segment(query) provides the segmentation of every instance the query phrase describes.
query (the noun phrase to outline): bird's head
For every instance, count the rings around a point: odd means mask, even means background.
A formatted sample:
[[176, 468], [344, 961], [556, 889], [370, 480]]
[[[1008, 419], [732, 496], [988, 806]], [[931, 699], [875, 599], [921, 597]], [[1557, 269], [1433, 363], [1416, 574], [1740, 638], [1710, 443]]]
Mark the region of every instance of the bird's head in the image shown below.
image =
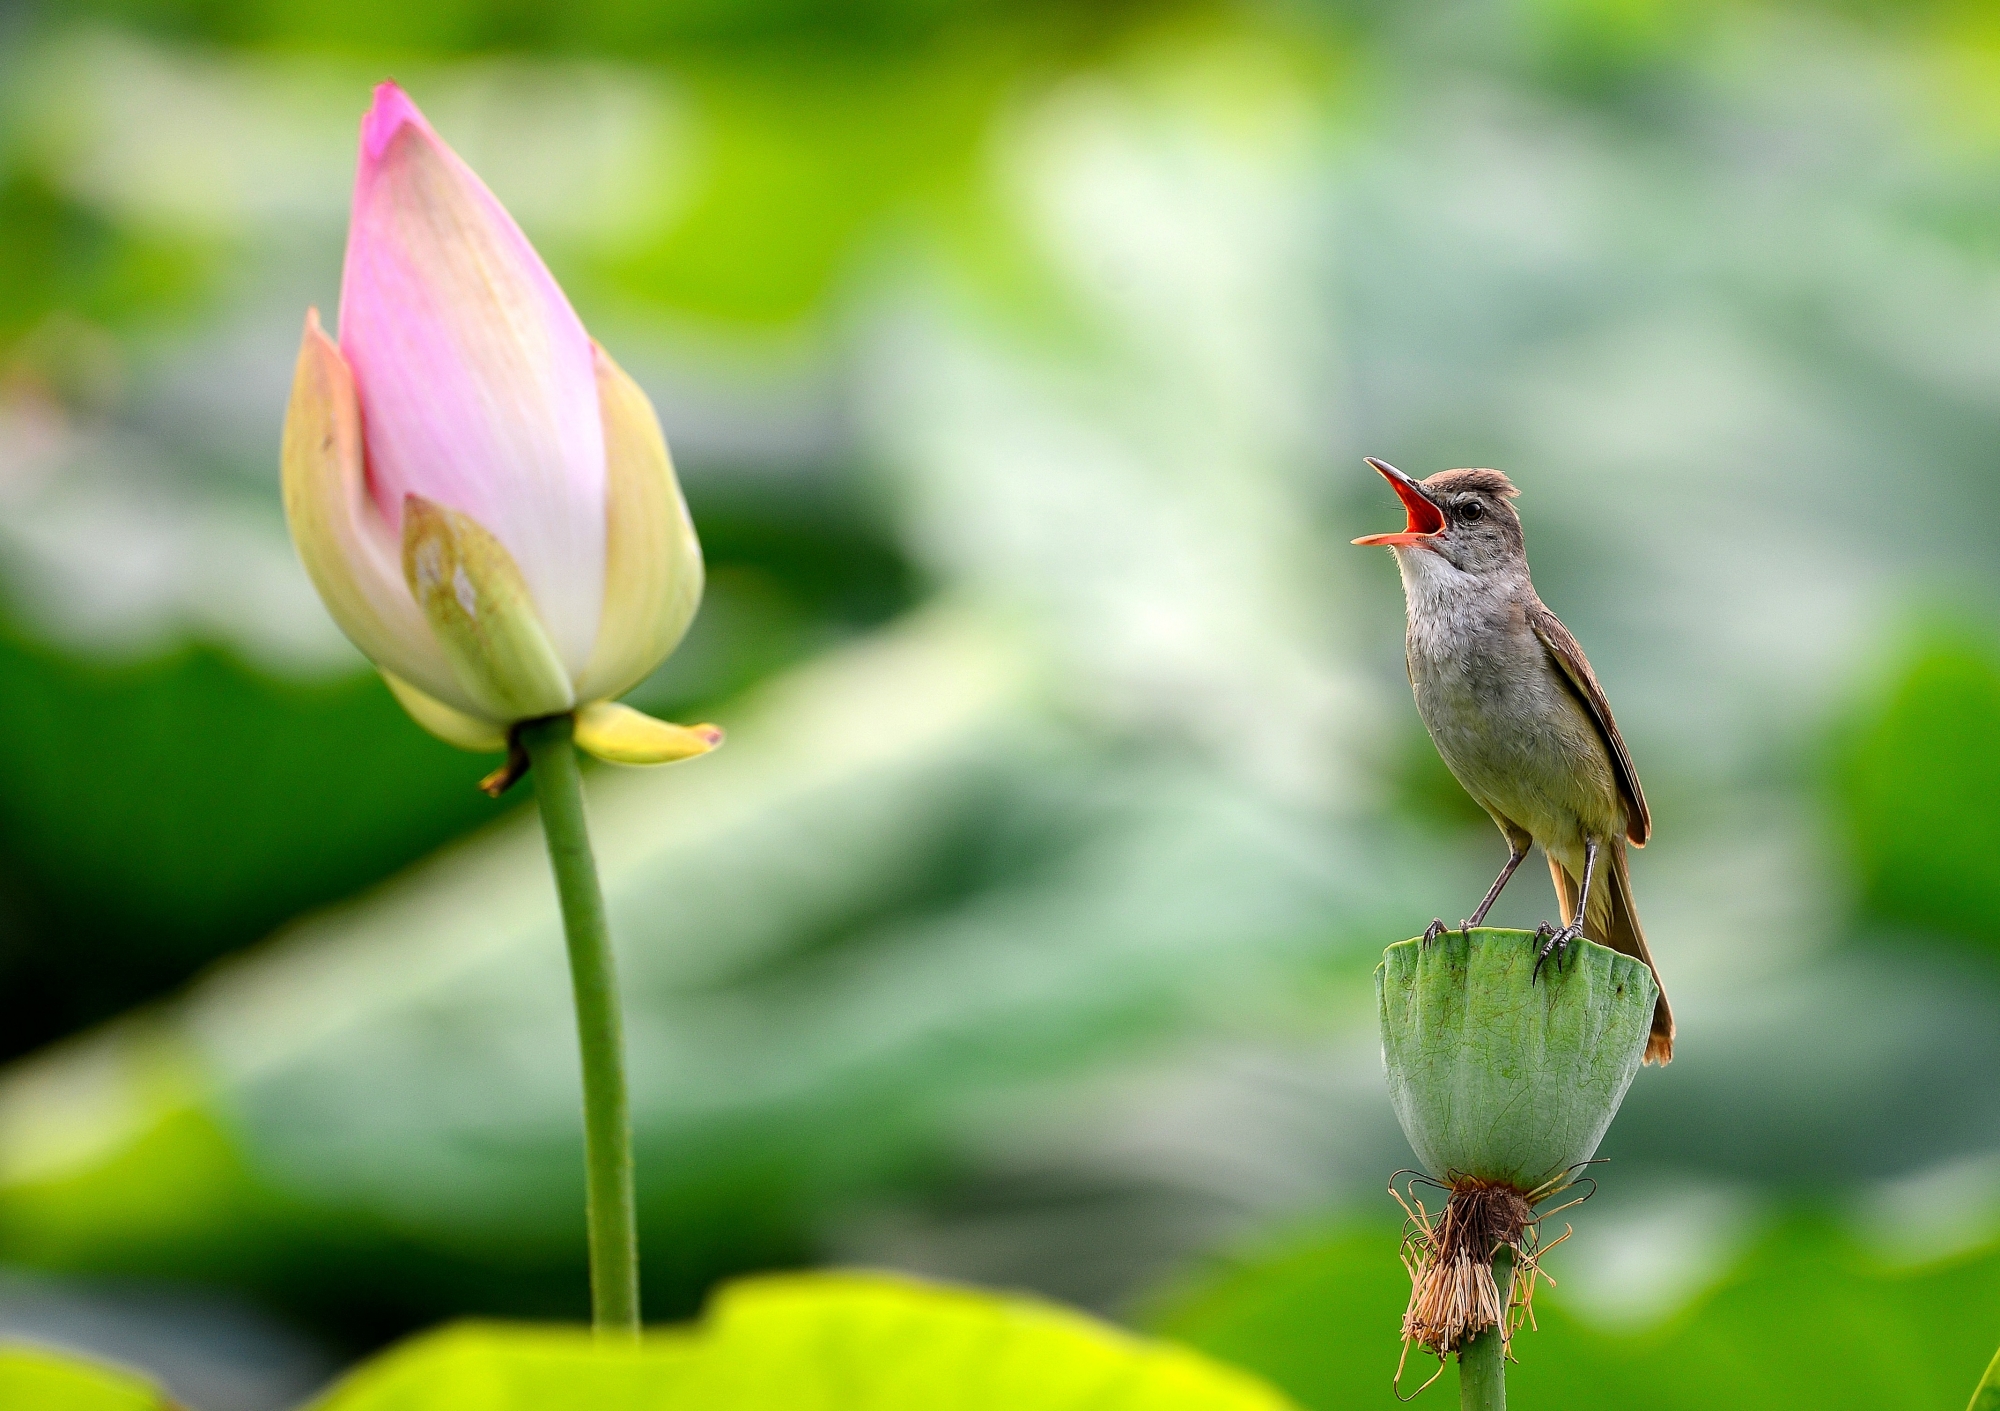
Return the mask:
[[1408, 524], [1403, 532], [1367, 535], [1351, 541], [1358, 545], [1384, 545], [1399, 551], [1435, 552], [1459, 570], [1473, 574], [1518, 563], [1525, 553], [1521, 523], [1510, 501], [1518, 492], [1502, 471], [1490, 469], [1457, 469], [1442, 471], [1420, 482], [1378, 458], [1368, 457], [1366, 463], [1386, 478], [1404, 504]]

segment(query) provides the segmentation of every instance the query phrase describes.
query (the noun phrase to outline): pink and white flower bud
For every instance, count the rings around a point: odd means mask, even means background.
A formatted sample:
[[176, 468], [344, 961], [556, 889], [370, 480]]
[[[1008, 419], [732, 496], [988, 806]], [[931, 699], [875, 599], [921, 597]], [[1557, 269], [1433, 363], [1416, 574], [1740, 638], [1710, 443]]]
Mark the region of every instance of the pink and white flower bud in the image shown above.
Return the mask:
[[[505, 209], [392, 82], [380, 85], [364, 122], [335, 346], [310, 314], [284, 435], [285, 498], [296, 545], [331, 612], [424, 727], [465, 748], [500, 748], [514, 722], [577, 710], [579, 745], [607, 730], [606, 756], [644, 763], [646, 730], [625, 710], [589, 709], [628, 689], [676, 646], [700, 602], [701, 554], [650, 402], [590, 339], [553, 277]], [[661, 738], [654, 754], [677, 759], [713, 746], [713, 727]]]

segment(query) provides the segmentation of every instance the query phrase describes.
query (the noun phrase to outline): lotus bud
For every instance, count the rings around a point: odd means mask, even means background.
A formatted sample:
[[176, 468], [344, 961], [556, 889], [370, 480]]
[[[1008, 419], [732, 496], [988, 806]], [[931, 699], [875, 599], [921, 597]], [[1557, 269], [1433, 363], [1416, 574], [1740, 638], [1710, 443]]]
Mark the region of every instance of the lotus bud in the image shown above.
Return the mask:
[[[1405, 1346], [1421, 1345], [1441, 1357], [1459, 1351], [1465, 1378], [1474, 1375], [1474, 1349], [1491, 1354], [1478, 1374], [1496, 1378], [1513, 1334], [1528, 1313], [1540, 1267], [1542, 1206], [1566, 1192], [1593, 1155], [1644, 1058], [1657, 987], [1646, 965], [1592, 942], [1577, 941], [1559, 962], [1538, 963], [1538, 938], [1529, 932], [1479, 928], [1390, 946], [1376, 972], [1379, 1015], [1391, 1103], [1427, 1175], [1397, 1193], [1410, 1217], [1404, 1255], [1414, 1285], [1404, 1324]], [[1414, 1187], [1429, 1183], [1443, 1194], [1443, 1210], [1432, 1212]]]
[[715, 726], [672, 727], [610, 702], [648, 674], [681, 640], [701, 599], [702, 554], [650, 401], [588, 335], [546, 267], [503, 207], [393, 82], [381, 84], [364, 119], [335, 343], [309, 310], [284, 432], [282, 456], [286, 516], [305, 568], [339, 626], [378, 668], [411, 717], [438, 737], [468, 750], [505, 750], [519, 722], [575, 712], [577, 745], [619, 763], [661, 763], [705, 752], [722, 739]]

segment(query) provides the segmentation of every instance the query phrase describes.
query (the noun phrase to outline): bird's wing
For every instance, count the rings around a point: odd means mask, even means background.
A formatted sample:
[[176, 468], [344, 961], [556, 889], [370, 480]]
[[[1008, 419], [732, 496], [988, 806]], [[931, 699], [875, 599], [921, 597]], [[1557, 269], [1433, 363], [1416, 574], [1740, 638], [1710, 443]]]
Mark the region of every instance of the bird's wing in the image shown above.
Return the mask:
[[1616, 725], [1609, 703], [1580, 645], [1554, 614], [1537, 599], [1526, 608], [1530, 625], [1587, 706], [1606, 745], [1628, 813], [1627, 836], [1634, 846], [1644, 846], [1650, 836], [1650, 815], [1635, 768]]

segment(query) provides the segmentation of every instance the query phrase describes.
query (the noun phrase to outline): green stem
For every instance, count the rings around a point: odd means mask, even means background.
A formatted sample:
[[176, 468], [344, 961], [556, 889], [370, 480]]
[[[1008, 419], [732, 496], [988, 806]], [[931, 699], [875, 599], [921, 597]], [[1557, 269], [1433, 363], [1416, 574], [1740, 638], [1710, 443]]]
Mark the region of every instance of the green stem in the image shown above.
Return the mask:
[[[1466, 1343], [1459, 1353], [1461, 1411], [1505, 1411], [1505, 1375], [1504, 1352], [1500, 1328], [1494, 1327], [1485, 1330]], [[1504, 1301], [1508, 1290], [1511, 1267], [1511, 1253], [1503, 1248], [1494, 1261], [1493, 1274]]]
[[579, 768], [572, 740], [573, 719], [564, 716], [521, 724], [518, 737], [528, 753], [563, 918], [572, 977], [581, 1051], [586, 1149], [588, 1239], [594, 1328], [601, 1334], [636, 1336], [641, 1325], [631, 1131], [624, 1067], [621, 1013], [607, 918], [587, 830]]

